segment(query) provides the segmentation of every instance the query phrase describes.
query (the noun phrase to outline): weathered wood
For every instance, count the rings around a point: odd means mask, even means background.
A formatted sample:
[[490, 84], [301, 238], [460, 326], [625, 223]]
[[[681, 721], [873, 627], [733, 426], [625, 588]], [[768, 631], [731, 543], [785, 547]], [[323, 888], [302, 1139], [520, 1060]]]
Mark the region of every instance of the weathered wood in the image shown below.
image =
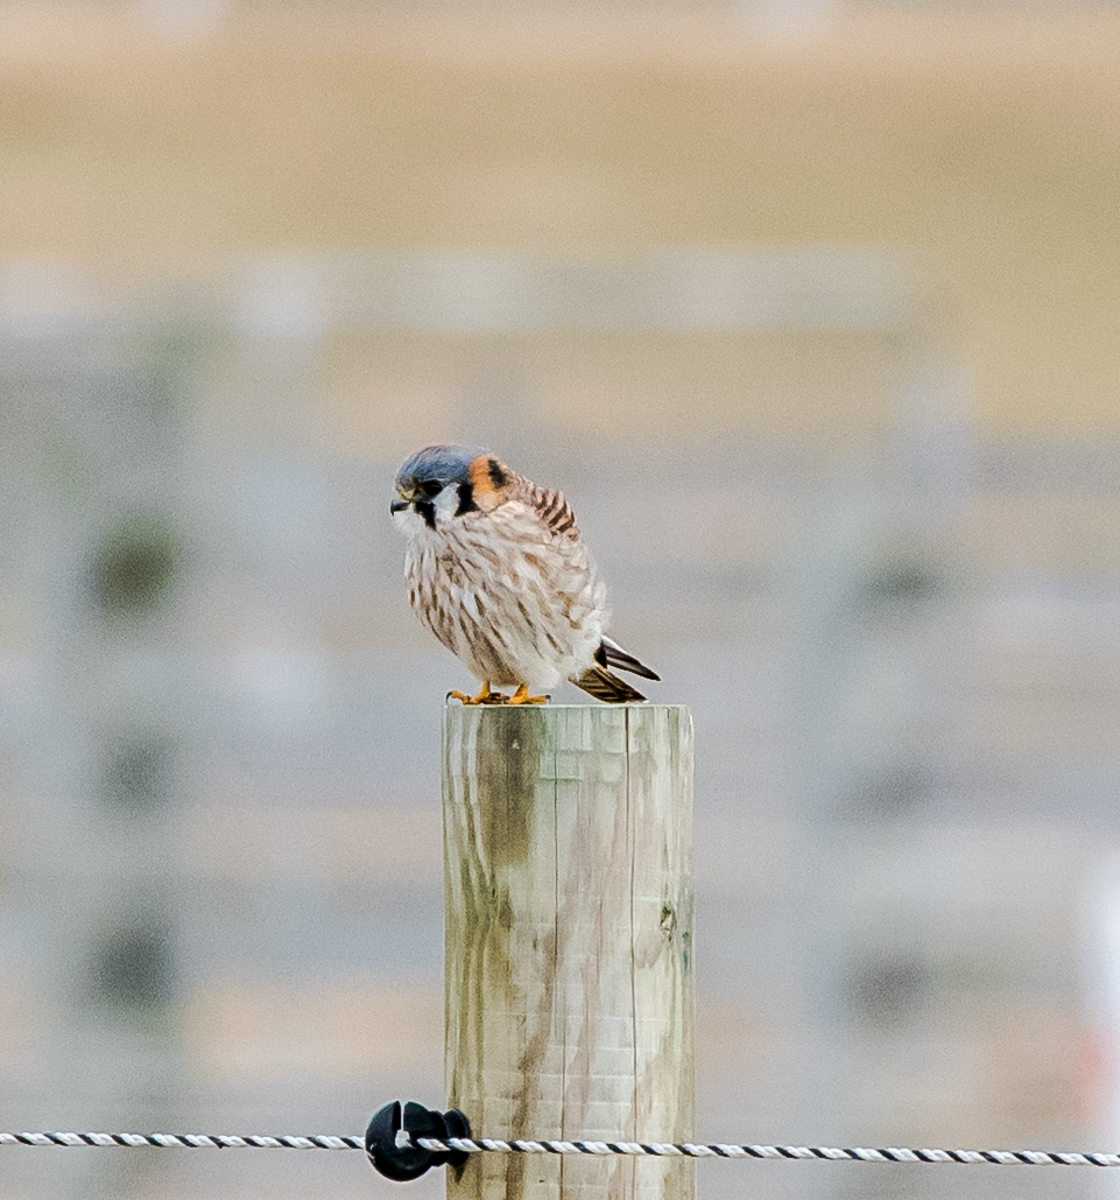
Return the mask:
[[[466, 1112], [477, 1135], [505, 1138], [539, 1137], [617, 1141], [689, 1141], [694, 1135], [691, 843], [693, 757], [691, 716], [684, 706], [577, 706], [530, 708], [449, 707], [444, 720], [444, 815], [446, 935], [446, 1066], [450, 1104]], [[448, 1196], [459, 1200], [690, 1200], [694, 1190], [690, 1160], [474, 1155], [462, 1173], [448, 1172]]]

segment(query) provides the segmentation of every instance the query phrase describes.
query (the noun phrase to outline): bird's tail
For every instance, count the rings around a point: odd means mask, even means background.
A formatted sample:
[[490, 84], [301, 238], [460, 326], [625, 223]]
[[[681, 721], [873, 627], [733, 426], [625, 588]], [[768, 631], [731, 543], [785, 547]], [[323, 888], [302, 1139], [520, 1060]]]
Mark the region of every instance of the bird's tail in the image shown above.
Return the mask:
[[586, 670], [571, 680], [575, 685], [597, 699], [609, 703], [625, 703], [645, 701], [644, 696], [605, 667], [596, 665]]

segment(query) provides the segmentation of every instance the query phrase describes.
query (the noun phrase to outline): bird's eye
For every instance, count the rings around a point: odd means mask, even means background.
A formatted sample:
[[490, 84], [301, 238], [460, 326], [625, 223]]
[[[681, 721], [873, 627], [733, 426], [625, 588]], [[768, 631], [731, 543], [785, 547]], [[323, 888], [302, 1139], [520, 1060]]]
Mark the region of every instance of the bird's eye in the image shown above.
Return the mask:
[[420, 490], [427, 498], [433, 498], [439, 495], [442, 491], [444, 485], [437, 481], [428, 481], [420, 484]]

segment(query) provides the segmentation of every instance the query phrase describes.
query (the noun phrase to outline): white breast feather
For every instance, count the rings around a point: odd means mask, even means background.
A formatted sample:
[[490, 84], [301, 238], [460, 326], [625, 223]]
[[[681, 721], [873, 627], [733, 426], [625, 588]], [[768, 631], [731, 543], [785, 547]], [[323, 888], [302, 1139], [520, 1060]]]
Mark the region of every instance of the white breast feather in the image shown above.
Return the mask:
[[604, 591], [581, 540], [550, 535], [531, 508], [519, 501], [509, 501], [490, 513], [473, 512], [429, 528], [413, 513], [400, 514], [409, 537], [405, 568], [412, 607], [424, 624], [481, 679], [500, 686], [526, 685], [546, 689], [590, 667], [600, 643], [606, 616]]

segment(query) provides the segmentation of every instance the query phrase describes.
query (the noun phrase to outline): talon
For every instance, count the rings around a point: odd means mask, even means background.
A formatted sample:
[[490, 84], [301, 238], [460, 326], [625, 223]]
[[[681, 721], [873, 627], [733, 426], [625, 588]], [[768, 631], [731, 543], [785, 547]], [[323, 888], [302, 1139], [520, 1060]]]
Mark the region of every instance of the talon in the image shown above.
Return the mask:
[[511, 698], [502, 693], [491, 691], [488, 681], [483, 683], [477, 696], [471, 697], [461, 692], [453, 690], [447, 694], [447, 699], [455, 699], [466, 705], [488, 705], [503, 704], [511, 702]]
[[506, 702], [511, 705], [531, 705], [544, 704], [549, 701], [550, 697], [546, 695], [536, 696], [532, 696], [528, 695], [528, 689], [526, 683], [521, 683], [511, 698], [510, 696]]

